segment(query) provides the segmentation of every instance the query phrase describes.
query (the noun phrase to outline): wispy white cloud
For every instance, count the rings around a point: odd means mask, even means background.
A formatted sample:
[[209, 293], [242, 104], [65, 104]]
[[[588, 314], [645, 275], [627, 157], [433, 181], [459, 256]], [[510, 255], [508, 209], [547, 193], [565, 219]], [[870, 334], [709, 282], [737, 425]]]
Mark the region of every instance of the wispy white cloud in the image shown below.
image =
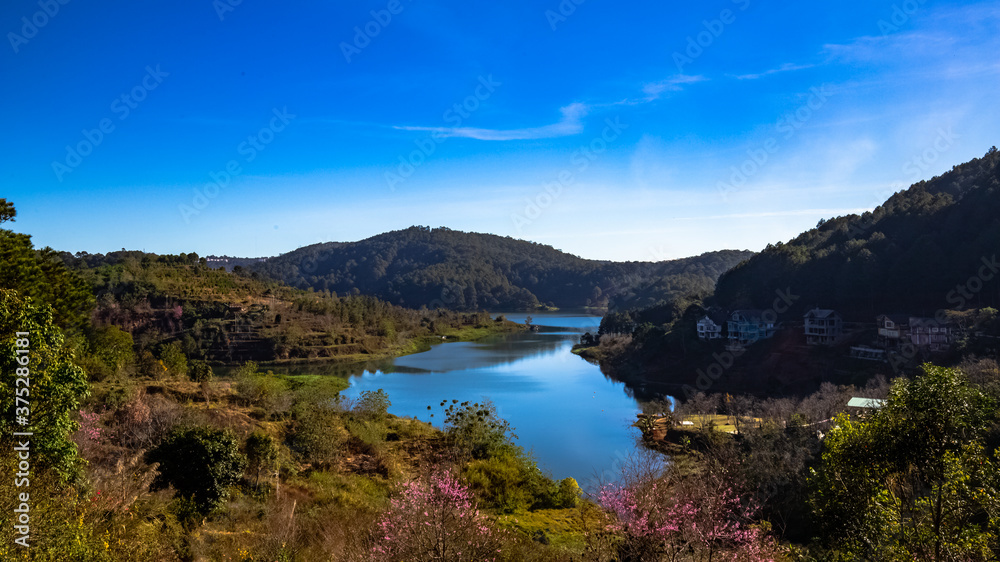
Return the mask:
[[687, 75], [679, 74], [663, 80], [644, 85], [643, 92], [646, 96], [645, 101], [652, 101], [658, 99], [664, 92], [670, 92], [681, 91], [685, 85], [701, 82], [708, 80], [704, 76], [698, 75]]
[[557, 123], [536, 127], [513, 129], [493, 129], [466, 127], [434, 127], [412, 126], [393, 126], [399, 130], [429, 132], [441, 134], [445, 137], [458, 137], [489, 141], [524, 140], [551, 138], [567, 136], [578, 134], [583, 131], [583, 119], [591, 109], [589, 105], [581, 103], [573, 103], [560, 109], [562, 117]]
[[811, 68], [816, 65], [810, 64], [804, 64], [784, 63], [778, 67], [767, 70], [763, 72], [739, 75], [735, 75], [734, 78], [741, 80], [754, 80], [775, 74], [786, 72], [806, 69]]
[[908, 58], [936, 55], [949, 51], [960, 39], [949, 32], [935, 30], [923, 31], [898, 32], [887, 36], [861, 36], [845, 43], [832, 43], [823, 45], [823, 52], [831, 59], [840, 62], [856, 63], [860, 62], [869, 63], [873, 61], [883, 62], [887, 61], [896, 62], [902, 55]]
[[685, 85], [706, 81], [705, 76], [695, 75], [676, 75], [663, 80], [643, 85], [642, 90], [644, 97], [637, 99], [626, 98], [615, 102], [595, 103], [575, 102], [559, 109], [563, 117], [558, 122], [543, 126], [513, 129], [489, 129], [491, 128], [393, 125], [392, 128], [397, 130], [435, 133], [447, 138], [459, 137], [487, 141], [527, 140], [553, 138], [569, 136], [581, 133], [584, 128], [583, 119], [593, 111], [621, 105], [637, 105], [654, 101], [660, 98], [664, 93], [681, 91]]

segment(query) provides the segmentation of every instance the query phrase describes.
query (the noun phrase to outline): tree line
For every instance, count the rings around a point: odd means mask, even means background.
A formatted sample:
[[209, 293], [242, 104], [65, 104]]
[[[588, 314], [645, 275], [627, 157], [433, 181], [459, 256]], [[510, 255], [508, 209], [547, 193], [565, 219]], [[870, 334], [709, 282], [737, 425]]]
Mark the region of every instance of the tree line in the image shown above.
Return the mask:
[[360, 292], [403, 306], [467, 310], [530, 309], [538, 306], [620, 308], [667, 301], [679, 294], [710, 291], [719, 275], [752, 254], [748, 252], [727, 250], [684, 259], [661, 262], [632, 262], [618, 263], [583, 259], [542, 244], [492, 235], [416, 226], [351, 243], [329, 243], [307, 246], [253, 265], [252, 270], [297, 288], [348, 294]]

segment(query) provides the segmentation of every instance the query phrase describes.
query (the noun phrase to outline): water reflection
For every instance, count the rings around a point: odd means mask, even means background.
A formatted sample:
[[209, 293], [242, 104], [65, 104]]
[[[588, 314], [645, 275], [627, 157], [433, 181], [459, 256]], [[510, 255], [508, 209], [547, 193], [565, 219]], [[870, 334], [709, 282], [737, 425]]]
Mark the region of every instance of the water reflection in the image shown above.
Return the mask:
[[[443, 400], [478, 401], [487, 398], [495, 403], [499, 415], [509, 421], [518, 437], [519, 444], [532, 451], [541, 468], [557, 478], [573, 477], [586, 487], [598, 474], [605, 478], [616, 469], [616, 460], [635, 453], [638, 432], [632, 425], [640, 408], [623, 384], [606, 377], [598, 367], [571, 353], [571, 347], [585, 331], [596, 332], [601, 317], [583, 314], [544, 313], [531, 315], [533, 324], [543, 327], [539, 331], [501, 335], [477, 342], [459, 342], [437, 345], [428, 352], [397, 358], [389, 365], [354, 375], [346, 395], [353, 398], [366, 390], [384, 389], [392, 400], [391, 413], [430, 421], [440, 427], [443, 416], [439, 403]], [[512, 321], [523, 322], [528, 314], [505, 314]]]

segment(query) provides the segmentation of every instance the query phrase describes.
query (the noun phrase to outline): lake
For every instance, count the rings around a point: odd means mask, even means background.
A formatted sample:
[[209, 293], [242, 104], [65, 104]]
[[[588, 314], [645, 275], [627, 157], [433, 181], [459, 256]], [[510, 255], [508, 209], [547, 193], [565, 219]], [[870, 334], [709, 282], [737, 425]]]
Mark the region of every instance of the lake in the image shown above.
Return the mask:
[[[586, 489], [592, 490], [596, 478], [613, 479], [618, 465], [636, 450], [639, 431], [633, 427], [639, 408], [623, 384], [606, 378], [598, 367], [571, 353], [571, 348], [585, 332], [597, 333], [600, 316], [559, 312], [529, 314], [540, 331], [499, 335], [475, 342], [456, 342], [437, 345], [427, 352], [400, 357], [381, 369], [350, 377], [350, 387], [342, 394], [356, 399], [362, 391], [384, 389], [391, 400], [390, 412], [398, 416], [414, 417], [441, 427], [444, 415], [440, 403], [444, 400], [479, 402], [487, 398], [495, 404], [499, 415], [509, 422], [518, 438], [516, 442], [532, 453], [541, 469], [557, 479], [573, 477]], [[528, 313], [504, 313], [509, 320], [522, 323]]]

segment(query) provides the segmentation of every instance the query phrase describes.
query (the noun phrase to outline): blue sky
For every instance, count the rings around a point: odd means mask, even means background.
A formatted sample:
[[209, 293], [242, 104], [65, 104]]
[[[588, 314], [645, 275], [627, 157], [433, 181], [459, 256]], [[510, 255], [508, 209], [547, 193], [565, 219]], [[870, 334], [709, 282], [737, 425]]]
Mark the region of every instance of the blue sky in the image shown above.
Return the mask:
[[273, 255], [321, 241], [349, 241], [416, 224], [500, 234], [542, 242], [587, 258], [660, 261], [723, 248], [758, 249], [814, 226], [819, 219], [873, 208], [893, 191], [983, 154], [997, 142], [1000, 8], [995, 2], [847, 1], [836, 3], [781, 3], [752, 0], [677, 3], [577, 0], [504, 3], [413, 0], [269, 3], [229, 0], [88, 3], [76, 0], [9, 1], [0, 7], [5, 43], [0, 49], [0, 103], [7, 111], [0, 146], [5, 197], [18, 207], [16, 230], [32, 234], [37, 245], [72, 251], [104, 252], [124, 248], [166, 253]]

